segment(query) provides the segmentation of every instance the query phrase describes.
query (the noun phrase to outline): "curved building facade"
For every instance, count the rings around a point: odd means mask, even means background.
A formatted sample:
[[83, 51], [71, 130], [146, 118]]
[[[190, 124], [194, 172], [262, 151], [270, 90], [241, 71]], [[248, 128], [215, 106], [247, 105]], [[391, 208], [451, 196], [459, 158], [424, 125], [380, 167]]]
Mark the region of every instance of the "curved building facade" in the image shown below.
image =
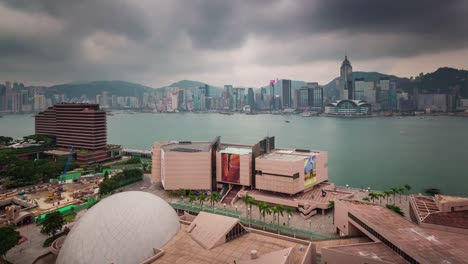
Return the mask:
[[367, 115], [371, 114], [371, 105], [364, 101], [360, 100], [339, 100], [329, 104], [325, 108], [325, 113], [330, 115], [345, 116], [354, 116]]

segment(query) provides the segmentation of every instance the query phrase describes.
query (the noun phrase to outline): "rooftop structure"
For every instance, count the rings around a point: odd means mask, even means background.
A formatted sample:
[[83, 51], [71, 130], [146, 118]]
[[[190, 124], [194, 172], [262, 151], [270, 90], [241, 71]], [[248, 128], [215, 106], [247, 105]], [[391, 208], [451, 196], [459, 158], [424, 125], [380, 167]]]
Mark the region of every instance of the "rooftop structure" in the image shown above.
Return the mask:
[[468, 198], [442, 195], [436, 195], [435, 197], [412, 195], [410, 198], [410, 215], [412, 220], [421, 226], [451, 232], [468, 234]]
[[60, 250], [56, 263], [133, 263], [140, 263], [154, 256], [156, 248], [161, 248], [179, 232], [180, 228], [178, 216], [170, 205], [160, 198], [152, 194], [143, 192], [124, 192], [107, 197], [95, 205], [78, 220], [71, 230]]
[[[374, 204], [343, 200], [339, 200], [335, 202], [335, 225], [340, 234], [345, 235], [353, 235], [364, 234], [376, 242], [381, 242], [387, 247], [410, 263], [464, 263], [468, 257], [468, 236], [463, 234], [442, 231], [421, 227], [382, 206]], [[322, 256], [322, 261], [326, 261], [329, 263], [341, 263], [339, 262], [334, 262]]]
[[181, 230], [174, 238], [160, 249], [165, 253], [153, 262], [154, 264], [165, 263], [235, 263], [266, 263], [270, 264], [299, 263], [311, 263], [315, 253], [315, 249], [311, 243], [306, 241], [281, 236], [244, 227], [238, 219], [202, 212], [190, 222], [185, 221], [181, 221]]

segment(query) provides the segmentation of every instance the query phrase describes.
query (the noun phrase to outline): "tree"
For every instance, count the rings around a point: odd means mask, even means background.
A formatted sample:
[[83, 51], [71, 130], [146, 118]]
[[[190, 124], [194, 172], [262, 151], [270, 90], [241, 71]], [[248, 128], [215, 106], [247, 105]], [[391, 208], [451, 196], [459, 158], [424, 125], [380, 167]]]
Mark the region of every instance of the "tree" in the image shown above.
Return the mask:
[[370, 192], [368, 195], [372, 202], [373, 204], [374, 202], [374, 201], [377, 197], [377, 193], [373, 192]]
[[188, 195], [189, 197], [189, 202], [192, 203], [197, 200], [197, 198], [194, 193], [190, 190]]
[[333, 221], [333, 225], [334, 223], [334, 211], [335, 201], [331, 200], [329, 202], [329, 208], [333, 209], [332, 211], [333, 215], [332, 213]]
[[391, 190], [390, 191], [393, 196], [393, 204], [395, 204], [395, 196], [398, 192], [398, 188], [391, 188]]
[[183, 197], [186, 193], [187, 192], [183, 189], [179, 189], [178, 191], [178, 195], [181, 197]]
[[51, 236], [55, 236], [56, 233], [63, 227], [64, 221], [63, 215], [60, 212], [56, 211], [46, 215], [45, 218], [42, 223], [41, 233], [44, 234]]
[[246, 216], [248, 216], [249, 212], [248, 214], [248, 209], [252, 210], [252, 205], [254, 205], [256, 203], [255, 199], [247, 194], [243, 197], [243, 199], [246, 204]]
[[263, 216], [264, 222], [266, 222], [266, 214], [271, 214], [271, 210], [269, 205], [264, 202], [262, 202], [258, 205], [262, 216]]
[[386, 197], [387, 203], [388, 205], [388, 199], [390, 196], [391, 192], [387, 191], [385, 191], [383, 192], [385, 199]]
[[[4, 258], [7, 252], [18, 244], [21, 238], [20, 233], [13, 228], [11, 227], [1, 227], [0, 230], [0, 255], [2, 260], [4, 260]], [[5, 262], [7, 261], [2, 261]]]
[[272, 207], [272, 211], [273, 215], [276, 215], [277, 219], [277, 223], [279, 226], [279, 217], [281, 213], [281, 216], [284, 216], [283, 211], [284, 213], [284, 207], [281, 205], [274, 205], [276, 206]]
[[212, 192], [209, 198], [210, 203], [212, 208], [214, 207], [214, 204], [219, 202], [219, 196], [217, 192]]
[[[411, 186], [409, 184], [405, 184], [404, 187], [408, 193], [409, 194], [410, 189], [411, 191]], [[407, 197], [406, 198], [407, 200]]]
[[370, 202], [370, 200], [369, 196], [366, 196], [362, 198], [363, 201]]
[[203, 204], [206, 200], [207, 196], [206, 198], [206, 194], [203, 193], [199, 195], [198, 198], [199, 201], [201, 206], [201, 211], [203, 208]]
[[106, 170], [104, 173], [104, 177], [105, 181], [107, 179], [109, 179], [109, 171]]
[[286, 212], [288, 216], [288, 227], [289, 225], [289, 221], [292, 216], [292, 209], [289, 207], [287, 207], [286, 210]]
[[401, 203], [401, 197], [405, 190], [405, 188], [403, 187], [399, 187], [397, 190], [399, 194], [400, 198], [400, 205]]
[[386, 207], [389, 209], [402, 216], [404, 216], [404, 212], [402, 210], [399, 206], [387, 204]]

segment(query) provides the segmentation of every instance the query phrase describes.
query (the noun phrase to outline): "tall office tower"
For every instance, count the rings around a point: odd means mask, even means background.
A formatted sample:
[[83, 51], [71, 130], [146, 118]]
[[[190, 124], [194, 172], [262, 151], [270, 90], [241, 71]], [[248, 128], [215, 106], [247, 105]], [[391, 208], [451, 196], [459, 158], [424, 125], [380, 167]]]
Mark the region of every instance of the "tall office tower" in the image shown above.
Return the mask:
[[231, 85], [224, 85], [223, 98], [222, 97], [223, 105], [224, 109], [232, 109], [231, 100], [232, 102], [232, 92], [233, 86]]
[[340, 92], [340, 99], [342, 100], [346, 99], [353, 100], [354, 98], [352, 70], [352, 68], [351, 64], [348, 59], [346, 55], [345, 58], [343, 62], [342, 63], [340, 70], [340, 80], [339, 84], [340, 84], [339, 88]]
[[11, 102], [11, 110], [13, 113], [17, 113], [21, 112], [22, 106], [21, 94], [16, 92], [10, 94]]
[[309, 109], [310, 105], [309, 104], [309, 89], [306, 85], [305, 87], [301, 87], [297, 92], [298, 93], [297, 108], [302, 109], [304, 110]]
[[185, 90], [183, 88], [179, 88], [178, 93], [178, 102], [177, 109], [180, 110], [184, 110], [186, 109], [185, 104]]
[[313, 86], [308, 88], [309, 91], [308, 96], [309, 105], [310, 109], [314, 111], [321, 112], [324, 110], [324, 106], [323, 87], [318, 86]]
[[282, 80], [282, 95], [283, 109], [287, 109], [292, 107], [292, 84], [291, 80]]
[[269, 89], [270, 97], [270, 108], [271, 110], [275, 110], [275, 85], [276, 81], [274, 80], [270, 80], [270, 91]]
[[248, 88], [247, 100], [251, 110], [252, 112], [255, 108], [255, 104], [254, 93], [253, 88]]
[[5, 110], [6, 108], [7, 103], [6, 100], [6, 88], [5, 86], [0, 84], [0, 111]]
[[110, 102], [109, 93], [107, 91], [103, 91], [105, 92], [102, 92], [102, 104], [101, 104], [103, 108], [107, 108], [110, 106]]
[[355, 100], [363, 100], [370, 104], [374, 106], [377, 103], [376, 98], [377, 95], [375, 83], [374, 81], [365, 81], [364, 78], [358, 78], [354, 80]]

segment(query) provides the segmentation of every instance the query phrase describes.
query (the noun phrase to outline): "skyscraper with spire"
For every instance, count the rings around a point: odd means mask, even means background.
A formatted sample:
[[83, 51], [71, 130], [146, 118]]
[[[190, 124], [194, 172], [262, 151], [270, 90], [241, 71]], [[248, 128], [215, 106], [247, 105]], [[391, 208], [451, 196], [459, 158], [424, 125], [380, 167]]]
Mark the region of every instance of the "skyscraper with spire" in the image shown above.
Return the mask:
[[353, 100], [354, 98], [353, 82], [352, 71], [352, 67], [346, 55], [345, 54], [345, 58], [342, 64], [340, 70], [339, 91], [340, 91], [339, 95], [341, 100], [346, 99]]

